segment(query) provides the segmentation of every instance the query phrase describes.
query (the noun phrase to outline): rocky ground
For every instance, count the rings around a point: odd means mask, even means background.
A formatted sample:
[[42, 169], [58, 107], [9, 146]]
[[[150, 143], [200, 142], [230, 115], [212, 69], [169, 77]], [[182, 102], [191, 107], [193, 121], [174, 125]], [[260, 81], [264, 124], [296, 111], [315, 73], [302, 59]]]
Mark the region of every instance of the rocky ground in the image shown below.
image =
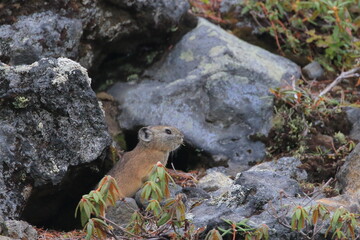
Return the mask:
[[[122, 150], [130, 150], [137, 142], [136, 133], [140, 126], [155, 125], [173, 125], [185, 134], [185, 145], [170, 158], [169, 168], [173, 165], [178, 171], [172, 173], [178, 186], [173, 189], [173, 194], [181, 192], [186, 196], [187, 218], [198, 228], [204, 227], [204, 233], [214, 228], [227, 226], [223, 219], [238, 222], [247, 217], [249, 226], [256, 228], [264, 224], [268, 227], [270, 239], [305, 239], [311, 234], [293, 231], [289, 225], [293, 209], [299, 206], [316, 206], [319, 202], [332, 211], [342, 207], [354, 213], [360, 213], [358, 198], [360, 194], [359, 177], [359, 119], [357, 74], [332, 89], [330, 100], [342, 99], [346, 95], [353, 95], [351, 104], [337, 108], [324, 100], [325, 109], [313, 109], [308, 102], [332, 81], [316, 81], [325, 77], [325, 70], [316, 62], [306, 65], [272, 53], [256, 45], [248, 37], [246, 42], [220, 27], [221, 15], [198, 12], [186, 0], [148, 2], [144, 1], [81, 0], [29, 1], [8, 0], [0, 5], [0, 239], [83, 239], [85, 235], [81, 230], [80, 222], [73, 217], [75, 208], [82, 195], [88, 193], [119, 158]], [[109, 215], [119, 225], [128, 223], [131, 213], [121, 202]], [[213, 1], [215, 7], [223, 14], [240, 11], [234, 1]], [[313, 239], [323, 239], [327, 228], [322, 228]], [[250, 19], [238, 19], [239, 24], [252, 25]], [[132, 209], [138, 207], [132, 199]], [[303, 84], [296, 84], [301, 77]]]

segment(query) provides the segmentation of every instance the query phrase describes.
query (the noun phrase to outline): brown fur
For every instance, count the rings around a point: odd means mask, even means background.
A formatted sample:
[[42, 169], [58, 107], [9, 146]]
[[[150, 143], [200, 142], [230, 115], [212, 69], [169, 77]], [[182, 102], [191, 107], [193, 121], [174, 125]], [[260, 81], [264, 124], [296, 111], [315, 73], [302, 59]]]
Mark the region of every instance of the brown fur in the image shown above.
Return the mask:
[[120, 198], [129, 197], [133, 196], [141, 187], [146, 180], [152, 169], [155, 164], [160, 161], [162, 164], [166, 165], [168, 158], [170, 152], [178, 148], [183, 143], [183, 134], [176, 128], [168, 126], [149, 126], [139, 130], [139, 142], [135, 149], [124, 154], [123, 159], [116, 164], [110, 171], [108, 174], [115, 178], [120, 190]]

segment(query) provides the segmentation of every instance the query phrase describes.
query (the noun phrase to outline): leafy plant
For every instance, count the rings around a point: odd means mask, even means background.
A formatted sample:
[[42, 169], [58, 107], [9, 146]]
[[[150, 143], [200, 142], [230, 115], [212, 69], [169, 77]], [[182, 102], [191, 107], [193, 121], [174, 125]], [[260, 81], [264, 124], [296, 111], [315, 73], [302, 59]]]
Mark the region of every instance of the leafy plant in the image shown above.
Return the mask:
[[[303, 204], [295, 206], [291, 213], [291, 204], [281, 204], [280, 209], [275, 209], [270, 202], [268, 213], [274, 217], [281, 225], [293, 231], [297, 232], [305, 239], [319, 239], [319, 237], [327, 238], [328, 234], [332, 234], [332, 239], [358, 239], [355, 234], [359, 234], [360, 220], [360, 214], [351, 213], [342, 207], [339, 208], [334, 211], [331, 211], [321, 203], [317, 203], [316, 205], [308, 206], [307, 205], [314, 201], [321, 193], [323, 188], [326, 188], [331, 181], [331, 179], [317, 190], [313, 192], [313, 196], [309, 199], [305, 200]], [[280, 202], [283, 196], [284, 195], [280, 194]], [[291, 222], [288, 221], [290, 214]]]
[[23, 96], [17, 96], [15, 99], [14, 103], [13, 101], [13, 106], [18, 109], [25, 108], [28, 106], [29, 99]]
[[[233, 240], [237, 239], [237, 236], [242, 236], [247, 240], [260, 240], [262, 239], [267, 240], [269, 237], [268, 231], [268, 227], [266, 225], [262, 225], [262, 226], [256, 229], [251, 227], [245, 223], [249, 220], [245, 219], [239, 222], [235, 222], [230, 220], [223, 219], [226, 223], [230, 225], [230, 228], [226, 229], [219, 227], [217, 228], [222, 232], [221, 237], [222, 237], [226, 235], [231, 235]], [[214, 235], [215, 238], [208, 238], [211, 239], [216, 239], [217, 236], [218, 238], [218, 233], [215, 231], [213, 231], [210, 236]]]
[[[326, 207], [321, 204], [318, 204], [310, 208], [305, 208], [301, 206], [296, 207], [292, 216], [291, 225], [291, 229], [295, 231], [301, 232], [303, 234], [312, 233], [311, 238], [312, 240], [318, 234], [320, 233], [320, 230], [324, 229], [326, 224], [326, 219], [329, 219], [330, 211]], [[325, 237], [330, 233], [332, 233], [332, 239], [349, 239], [347, 238], [355, 239], [356, 230], [360, 225], [359, 214], [351, 213], [347, 210], [341, 207], [333, 213], [330, 222], [329, 226], [326, 232]]]
[[333, 232], [332, 238], [336, 237], [337, 239], [350, 238], [355, 239], [355, 232], [357, 228], [358, 230], [360, 226], [360, 222], [359, 219], [360, 215], [359, 214], [351, 213], [347, 210], [341, 207], [336, 210], [331, 219], [329, 228], [328, 229], [325, 236], [327, 236], [329, 232]]
[[309, 142], [316, 134], [322, 134], [334, 136], [334, 142], [331, 150], [337, 153], [347, 152], [351, 151], [352, 145], [350, 140], [341, 133], [343, 129], [337, 124], [335, 119], [344, 119], [344, 114], [342, 110], [342, 105], [334, 99], [323, 97], [313, 97], [312, 93], [302, 81], [298, 81], [299, 85], [295, 86], [281, 87], [269, 90], [275, 97], [275, 108], [273, 120], [273, 127], [269, 135], [273, 142], [267, 147], [270, 154], [286, 153], [291, 152], [301, 154], [308, 152]]
[[209, 19], [214, 22], [219, 23], [223, 23], [227, 22], [221, 17], [220, 10], [220, 8], [221, 0], [190, 0], [189, 2], [192, 7], [191, 9], [193, 13], [197, 14], [198, 15]]
[[111, 204], [114, 205], [119, 196], [119, 190], [117, 185], [115, 179], [110, 176], [106, 176], [101, 180], [97, 189], [82, 197], [75, 211], [75, 217], [80, 213], [81, 222], [87, 234], [85, 239], [90, 239], [93, 235], [100, 239], [105, 239], [108, 234], [113, 235], [112, 230], [116, 228], [120, 229], [126, 237], [144, 238], [158, 236], [163, 233], [171, 235], [172, 239], [198, 239], [199, 234], [206, 228], [200, 228], [196, 229], [185, 217], [186, 209], [182, 200], [183, 196], [179, 194], [174, 198], [170, 198], [169, 184], [173, 181], [166, 169], [161, 163], [157, 163], [154, 167], [148, 181], [144, 183], [141, 192], [141, 197], [144, 202], [147, 202], [147, 206], [144, 212], [139, 211], [135, 211], [132, 216], [130, 222], [126, 228], [120, 226], [105, 218], [105, 211], [107, 206]]
[[213, 229], [209, 231], [205, 238], [205, 240], [223, 240], [222, 236], [217, 229]]
[[295, 211], [292, 217], [291, 224], [292, 231], [293, 230], [297, 230], [299, 231], [304, 228], [305, 224], [305, 221], [307, 221], [309, 217], [307, 211], [301, 206], [297, 206]]
[[250, 13], [259, 25], [261, 30], [268, 33], [275, 38], [278, 49], [280, 53], [291, 52], [296, 55], [306, 56], [309, 59], [314, 59], [320, 62], [328, 70], [333, 71], [337, 69], [349, 69], [353, 67], [359, 59], [360, 53], [360, 41], [356, 36], [359, 26], [359, 18], [356, 13], [360, 3], [359, 0], [316, 0], [312, 1], [302, 0], [292, 0], [288, 1], [274, 0], [244, 0], [242, 15]]
[[105, 210], [109, 203], [110, 204], [114, 205], [120, 194], [118, 188], [117, 184], [115, 179], [110, 176], [106, 175], [100, 182], [98, 188], [83, 196], [76, 208], [75, 213], [75, 219], [78, 213], [80, 214], [81, 223], [84, 227], [84, 230], [87, 232], [86, 239], [90, 239], [94, 235], [103, 240], [107, 235], [108, 232], [113, 228], [104, 221], [105, 220], [98, 218], [105, 215]]

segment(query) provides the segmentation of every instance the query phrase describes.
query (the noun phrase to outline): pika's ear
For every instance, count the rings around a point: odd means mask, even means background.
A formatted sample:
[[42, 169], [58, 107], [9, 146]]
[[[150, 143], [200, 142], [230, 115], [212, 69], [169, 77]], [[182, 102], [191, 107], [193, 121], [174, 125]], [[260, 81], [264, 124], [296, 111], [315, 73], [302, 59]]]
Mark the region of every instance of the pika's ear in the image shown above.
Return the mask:
[[149, 128], [145, 127], [144, 127], [140, 129], [138, 135], [139, 139], [143, 141], [147, 142], [151, 141], [153, 137], [153, 133]]

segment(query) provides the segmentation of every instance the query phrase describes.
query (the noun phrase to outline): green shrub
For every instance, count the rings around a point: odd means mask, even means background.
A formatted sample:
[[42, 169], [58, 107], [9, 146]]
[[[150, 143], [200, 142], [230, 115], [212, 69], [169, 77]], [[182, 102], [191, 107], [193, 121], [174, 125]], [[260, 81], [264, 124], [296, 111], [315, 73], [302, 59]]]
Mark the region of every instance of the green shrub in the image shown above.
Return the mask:
[[275, 38], [278, 49], [283, 55], [286, 52], [305, 57], [311, 60], [315, 59], [323, 65], [329, 71], [350, 69], [359, 64], [360, 52], [360, 41], [357, 35], [360, 19], [358, 12], [360, 8], [360, 0], [315, 0], [311, 1], [307, 0], [291, 0], [287, 1], [279, 0], [244, 0], [242, 14], [250, 13], [260, 25], [260, 30], [268, 33]]

